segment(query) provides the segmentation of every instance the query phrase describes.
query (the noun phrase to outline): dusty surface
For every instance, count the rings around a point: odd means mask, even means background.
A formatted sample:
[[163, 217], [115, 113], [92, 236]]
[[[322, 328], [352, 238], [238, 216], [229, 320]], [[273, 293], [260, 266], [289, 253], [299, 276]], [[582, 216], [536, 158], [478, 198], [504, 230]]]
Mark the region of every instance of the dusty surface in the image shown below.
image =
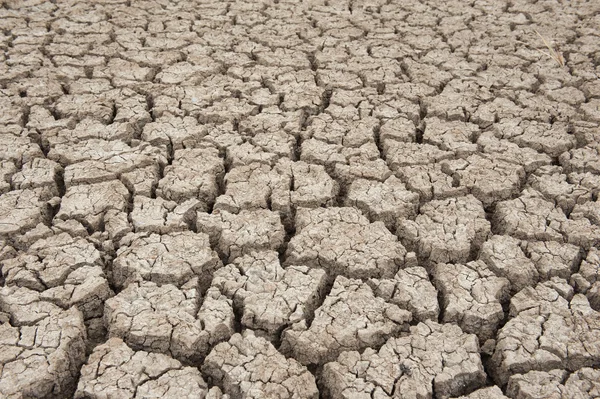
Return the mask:
[[290, 1], [76, 1], [0, 0], [0, 397], [9, 399], [170, 398], [476, 399], [599, 398], [600, 391], [600, 1], [440, 1], [330, 0]]

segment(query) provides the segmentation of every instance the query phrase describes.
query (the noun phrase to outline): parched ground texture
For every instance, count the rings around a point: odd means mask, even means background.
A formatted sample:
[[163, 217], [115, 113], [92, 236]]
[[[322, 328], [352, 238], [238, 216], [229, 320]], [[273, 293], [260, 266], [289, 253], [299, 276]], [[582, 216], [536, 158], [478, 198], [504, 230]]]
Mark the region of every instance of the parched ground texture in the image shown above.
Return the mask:
[[0, 399], [250, 398], [395, 399], [581, 399], [600, 398], [600, 0], [515, 0], [306, 0], [215, 1], [141, 0], [0, 0]]

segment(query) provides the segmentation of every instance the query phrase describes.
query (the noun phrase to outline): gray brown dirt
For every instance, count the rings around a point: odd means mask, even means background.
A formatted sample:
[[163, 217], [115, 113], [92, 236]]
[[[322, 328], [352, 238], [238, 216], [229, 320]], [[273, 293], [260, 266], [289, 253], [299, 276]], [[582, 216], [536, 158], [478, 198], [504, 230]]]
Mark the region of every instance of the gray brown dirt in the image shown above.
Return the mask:
[[0, 0], [0, 399], [194, 398], [427, 399], [583, 399], [600, 397], [600, 4], [598, 0], [444, 0], [197, 0], [102, 0], [86, 1]]

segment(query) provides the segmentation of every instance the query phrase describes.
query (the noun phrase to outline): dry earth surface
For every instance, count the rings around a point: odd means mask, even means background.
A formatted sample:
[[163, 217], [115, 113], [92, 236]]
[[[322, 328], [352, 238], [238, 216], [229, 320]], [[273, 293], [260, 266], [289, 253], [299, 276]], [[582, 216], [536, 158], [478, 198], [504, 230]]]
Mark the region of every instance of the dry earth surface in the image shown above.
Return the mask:
[[141, 0], [3, 0], [0, 11], [0, 398], [109, 399], [143, 398], [476, 399], [582, 399], [600, 396], [600, 0], [513, 0], [309, 0], [213, 1]]

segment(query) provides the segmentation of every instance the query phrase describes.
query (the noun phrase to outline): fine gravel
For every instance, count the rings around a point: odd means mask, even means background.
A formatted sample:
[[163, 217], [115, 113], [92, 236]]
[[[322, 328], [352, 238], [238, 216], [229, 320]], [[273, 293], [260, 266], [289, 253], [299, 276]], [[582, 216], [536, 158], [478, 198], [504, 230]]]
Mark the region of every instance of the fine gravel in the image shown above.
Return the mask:
[[102, 0], [86, 1], [0, 0], [0, 399], [452, 399], [600, 399], [600, 0], [516, 0], [507, 1], [361, 0]]

